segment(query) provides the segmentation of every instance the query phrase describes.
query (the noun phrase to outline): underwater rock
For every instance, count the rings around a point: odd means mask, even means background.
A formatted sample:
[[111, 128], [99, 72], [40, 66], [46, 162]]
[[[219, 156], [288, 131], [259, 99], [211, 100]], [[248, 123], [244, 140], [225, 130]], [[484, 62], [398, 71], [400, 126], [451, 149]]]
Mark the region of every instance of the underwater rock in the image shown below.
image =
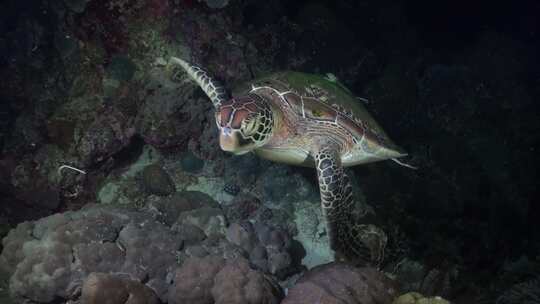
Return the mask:
[[108, 272], [112, 270], [118, 271], [120, 269], [118, 265], [122, 264], [124, 260], [124, 255], [125, 253], [117, 243], [107, 242], [103, 244], [94, 243], [84, 244], [77, 244], [72, 247], [79, 261], [79, 266], [82, 271], [87, 273], [96, 272]]
[[255, 268], [260, 270], [264, 272], [269, 272], [269, 268], [268, 264], [269, 264], [267, 251], [265, 247], [261, 245], [258, 245], [250, 251], [249, 252], [249, 259], [252, 264]]
[[135, 73], [137, 68], [135, 64], [127, 56], [121, 55], [116, 55], [111, 58], [111, 61], [106, 70], [109, 77], [118, 81], [123, 82], [130, 81], [133, 77]]
[[239, 223], [233, 223], [228, 227], [226, 235], [227, 240], [241, 248], [252, 264], [256, 266], [259, 270], [272, 274], [282, 279], [299, 269], [299, 265], [292, 262], [300, 259], [293, 259], [292, 239], [286, 231], [257, 222], [253, 224], [248, 221], [243, 221]]
[[393, 301], [392, 304], [450, 304], [450, 302], [440, 297], [425, 297], [419, 293], [414, 292], [410, 292], [400, 296]]
[[52, 144], [46, 144], [36, 151], [34, 155], [33, 161], [38, 164], [37, 172], [32, 175], [36, 176], [37, 175], [46, 177], [48, 184], [52, 187], [60, 189], [66, 189], [82, 183], [84, 182], [84, 175], [77, 171], [60, 166], [63, 164], [76, 164], [78, 159], [66, 153], [56, 145]]
[[146, 85], [142, 90], [143, 94], [142, 98], [145, 102], [139, 110], [136, 120], [137, 128], [137, 133], [141, 135], [145, 142], [157, 148], [177, 147], [185, 146], [193, 138], [199, 138], [204, 129], [205, 123], [205, 117], [211, 106], [206, 100], [199, 100], [194, 94], [196, 87], [189, 83], [176, 83], [169, 79], [165, 70], [161, 68], [154, 68], [148, 72], [147, 79], [144, 80]]
[[72, 154], [77, 157], [82, 167], [85, 168], [105, 160], [129, 145], [132, 138], [135, 134], [134, 122], [117, 109], [107, 106], [105, 101], [99, 96], [85, 96], [73, 99], [59, 107], [47, 120], [46, 128], [48, 137], [52, 143], [57, 145], [68, 154]]
[[119, 277], [119, 276], [102, 273], [91, 273], [84, 282], [81, 293], [81, 303], [88, 304], [100, 304], [105, 303], [124, 304], [158, 304], [159, 300], [151, 289], [137, 281]]
[[219, 149], [219, 142], [217, 129], [215, 123], [214, 111], [209, 109], [204, 113], [202, 132], [199, 137], [193, 137], [189, 139], [188, 150], [192, 152], [197, 158], [204, 160], [214, 160], [221, 159], [225, 158], [225, 154]]
[[197, 227], [203, 231], [208, 238], [219, 238], [225, 235], [226, 227], [226, 222], [225, 217], [223, 213], [220, 209], [216, 208], [210, 208], [204, 207], [189, 211], [185, 211], [179, 216], [178, 223], [183, 224], [188, 224]]
[[388, 242], [388, 238], [385, 232], [378, 226], [371, 224], [364, 224], [356, 223], [354, 227], [354, 232], [355, 238], [362, 246], [361, 251], [348, 258], [356, 265], [361, 265], [365, 266], [372, 265], [380, 265], [384, 258], [385, 249]]
[[196, 156], [190, 151], [184, 153], [183, 156], [180, 161], [182, 169], [183, 170], [187, 172], [193, 173], [197, 173], [198, 172], [202, 169], [204, 165], [204, 161], [199, 158]]
[[108, 109], [100, 113], [95, 113], [96, 116], [93, 122], [83, 131], [83, 135], [77, 145], [77, 151], [82, 162], [86, 167], [102, 161], [113, 155], [129, 145], [133, 136], [135, 135], [135, 129], [132, 124], [132, 121], [128, 119], [121, 113], [113, 109]]
[[90, 0], [64, 0], [65, 5], [70, 9], [76, 13], [80, 13], [84, 12], [85, 9], [87, 4]]
[[292, 189], [295, 189], [294, 181], [291, 177], [290, 172], [290, 168], [285, 166], [277, 165], [272, 165], [264, 174], [260, 176], [258, 180], [258, 184], [261, 188], [261, 193], [263, 193], [264, 197], [273, 202], [281, 202], [286, 200], [290, 200], [290, 196], [294, 195], [295, 191]]
[[163, 302], [166, 298], [169, 286], [168, 279], [174, 270], [171, 266], [176, 265], [177, 253], [182, 247], [182, 238], [168, 227], [155, 221], [150, 213], [98, 205], [73, 212], [67, 212], [46, 217], [34, 222], [26, 222], [18, 225], [3, 241], [4, 249], [0, 257], [0, 269], [10, 274], [10, 292], [15, 300], [28, 300], [41, 303], [49, 303], [58, 298], [76, 300], [79, 296], [78, 291], [88, 276], [93, 272], [112, 273], [124, 273], [134, 280], [151, 288]]
[[174, 282], [169, 292], [167, 304], [182, 304], [186, 303], [197, 304], [210, 304], [214, 302], [211, 290], [214, 284], [214, 278], [224, 265], [225, 261], [222, 257], [214, 256], [209, 256], [201, 258], [193, 257], [185, 261], [182, 266], [176, 269], [175, 275], [173, 281]]
[[506, 290], [499, 296], [497, 297], [496, 304], [534, 304], [539, 303], [540, 299], [540, 276], [535, 278], [529, 279], [523, 282], [516, 283]]
[[88, 127], [88, 125], [98, 117], [97, 109], [102, 109], [104, 106], [104, 100], [98, 96], [84, 96], [74, 98], [63, 104], [59, 107], [55, 109], [54, 113], [47, 118], [46, 125], [47, 136], [50, 142], [57, 145], [62, 149], [66, 151], [75, 150], [81, 136]]
[[276, 275], [279, 279], [284, 279], [293, 272], [294, 269], [291, 268], [292, 260], [291, 256], [288, 252], [280, 251], [271, 247], [267, 248], [268, 262], [269, 273]]
[[298, 281], [295, 286], [289, 289], [288, 293], [282, 304], [310, 304], [314, 303], [341, 304], [389, 304], [396, 295], [398, 290], [393, 281], [388, 278], [382, 273], [372, 268], [357, 268], [346, 264], [338, 263], [330, 263], [324, 265], [318, 266], [305, 273]]
[[315, 181], [315, 175], [312, 183], [305, 177], [296, 172], [289, 166], [273, 163], [260, 176], [257, 180], [256, 186], [259, 192], [267, 199], [270, 204], [278, 205], [284, 208], [290, 208], [293, 202], [312, 199], [319, 200], [319, 193], [314, 183]]
[[325, 233], [326, 229], [326, 225], [324, 221], [319, 201], [315, 200], [311, 201], [301, 201], [295, 204], [294, 219], [294, 223], [297, 231], [294, 235], [295, 240], [301, 243], [307, 254], [303, 257], [302, 264], [309, 268], [330, 262], [334, 260], [334, 252], [329, 248], [328, 235]]
[[145, 221], [142, 226], [140, 224], [130, 223], [123, 228], [119, 233], [117, 242], [121, 247], [125, 248], [125, 259], [120, 272], [129, 273], [131, 277], [136, 278], [154, 290], [162, 300], [166, 296], [169, 285], [166, 279], [170, 274], [171, 266], [175, 265], [177, 252], [182, 249], [183, 243], [182, 237], [172, 231], [167, 227], [154, 221]]
[[193, 257], [198, 257], [200, 258], [208, 256], [218, 256], [228, 260], [235, 259], [242, 257], [245, 257], [245, 252], [242, 251], [242, 249], [224, 239], [212, 238], [206, 238], [199, 243], [188, 246], [187, 245], [183, 251], [179, 253], [178, 258], [179, 264], [186, 260]]
[[428, 271], [424, 278], [420, 291], [426, 294], [431, 295], [448, 296], [451, 292], [453, 283], [455, 282], [458, 276], [458, 271], [454, 265], [445, 265], [441, 268], [433, 268]]
[[226, 159], [224, 166], [224, 176], [226, 176], [226, 180], [228, 183], [235, 184], [242, 186], [251, 186], [261, 174], [267, 168], [268, 162], [258, 157], [252, 153], [238, 156], [232, 156]]
[[263, 206], [262, 202], [256, 197], [250, 194], [239, 194], [233, 198], [233, 199], [228, 205], [224, 207], [227, 219], [231, 222], [241, 221], [249, 218], [256, 213], [257, 210]]
[[0, 257], [0, 272], [11, 274], [15, 271], [16, 267], [20, 262], [24, 256], [23, 251], [23, 245], [27, 242], [33, 240], [32, 231], [34, 225], [30, 222], [23, 222], [9, 232], [2, 240], [3, 251]]
[[242, 258], [227, 260], [214, 255], [210, 255], [202, 258], [192, 257], [185, 261], [182, 266], [177, 269], [175, 274], [173, 286], [169, 294], [168, 301], [169, 304], [182, 304], [186, 303], [195, 304], [241, 304], [248, 303], [253, 304], [278, 303], [282, 296], [282, 292], [278, 284], [270, 278], [257, 271], [250, 268], [248, 261]]
[[232, 243], [238, 246], [248, 253], [252, 251], [258, 244], [258, 240], [255, 234], [252, 224], [248, 222], [243, 222], [242, 225], [237, 223], [233, 223], [228, 227], [226, 235], [227, 240]]
[[[10, 165], [5, 167], [4, 177], [13, 191], [13, 196], [27, 205], [44, 212], [41, 216], [48, 215], [59, 207], [62, 197], [72, 199], [77, 198], [83, 191], [82, 186], [85, 180], [85, 175], [75, 171], [63, 167], [63, 164], [77, 164], [77, 158], [68, 154], [57, 146], [53, 144], [45, 144], [32, 154], [26, 154], [21, 158]], [[38, 216], [34, 210], [32, 220]]]
[[431, 264], [429, 268], [420, 262], [404, 258], [398, 262], [394, 272], [396, 279], [401, 285], [403, 290], [409, 291], [414, 290], [429, 295], [449, 296], [453, 283], [457, 281], [458, 273], [456, 266], [447, 262], [445, 262], [437, 266]]
[[186, 223], [187, 224], [176, 225], [171, 228], [178, 233], [181, 237], [184, 242], [185, 246], [188, 246], [200, 243], [202, 241], [207, 238], [205, 231], [198, 227], [194, 225]]
[[[36, 162], [32, 159], [22, 159], [13, 170], [11, 174], [11, 184], [15, 190], [15, 197], [38, 209], [46, 210], [50, 212], [56, 209], [60, 203], [60, 191], [55, 185], [48, 180], [48, 175], [44, 175], [36, 169]], [[55, 173], [55, 171], [51, 172], [43, 172], [46, 174]]]
[[[196, 10], [184, 11], [173, 24], [179, 29], [181, 37], [186, 41], [190, 41], [191, 55], [194, 58], [204, 58], [204, 65], [212, 74], [221, 79], [226, 83], [239, 83], [250, 78], [250, 72], [244, 54], [245, 47], [247, 44], [246, 38], [242, 36], [242, 16], [238, 15], [233, 21], [224, 11], [213, 12], [212, 14], [201, 13]], [[210, 1], [223, 3], [227, 0], [204, 0], [208, 3]], [[228, 37], [226, 39], [221, 38], [221, 44], [212, 43], [221, 37]], [[204, 45], [213, 45], [210, 50]]]
[[[97, 203], [116, 205], [142, 206], [147, 204], [146, 200], [153, 201], [161, 200], [161, 197], [157, 196], [148, 197], [144, 192], [142, 188], [141, 173], [146, 166], [156, 163], [161, 163], [162, 154], [149, 145], [143, 145], [141, 140], [137, 139], [126, 149], [121, 157], [115, 158], [113, 160], [119, 160], [122, 164], [126, 164], [125, 160], [128, 159], [132, 163], [122, 169], [120, 174], [110, 174], [94, 188], [98, 191], [95, 191]], [[109, 161], [105, 166], [110, 165], [116, 165]], [[137, 156], [134, 154], [141, 153]]]
[[206, 3], [209, 8], [215, 9], [219, 9], [223, 8], [227, 6], [229, 2], [229, 0], [205, 0], [204, 2]]
[[157, 195], [162, 196], [166, 196], [171, 194], [175, 192], [176, 188], [174, 182], [167, 172], [160, 166], [156, 164], [152, 164], [144, 168], [142, 172], [142, 183], [144, 188], [148, 193]]
[[[9, 219], [4, 216], [0, 216], [0, 240], [4, 238], [9, 232], [11, 229], [11, 227], [8, 220]], [[2, 244], [0, 244], [0, 252], [3, 248], [2, 247]]]
[[299, 265], [294, 265], [292, 256], [292, 239], [287, 231], [259, 223], [255, 223], [254, 228], [260, 243], [262, 245], [266, 248], [268, 264], [268, 272], [282, 279], [297, 270]]
[[46, 142], [46, 137], [43, 131], [44, 123], [36, 114], [30, 113], [21, 113], [15, 120], [11, 135], [6, 137], [6, 146], [9, 146], [13, 150], [19, 153], [28, 151], [29, 152], [34, 150]]
[[[38, 165], [33, 167], [36, 171], [32, 172], [33, 180], [33, 185], [43, 190], [28, 191], [34, 187], [26, 186], [22, 189], [18, 189], [17, 196], [21, 195], [35, 198], [25, 201], [32, 203], [33, 206], [44, 206], [49, 210], [54, 211], [59, 207], [69, 206], [73, 203], [84, 202], [86, 197], [93, 196], [93, 187], [88, 185], [88, 176], [82, 172], [72, 169], [69, 165], [79, 167], [77, 157], [67, 153], [54, 144], [46, 144], [36, 151], [34, 155], [33, 162]], [[48, 189], [45, 194], [43, 191], [44, 188]]]
[[140, 182], [139, 182], [133, 178], [125, 178], [113, 176], [110, 175], [106, 182], [100, 188], [97, 193], [97, 203], [121, 206], [140, 206], [144, 203], [145, 197], [140, 188]]
[[395, 270], [396, 280], [402, 283], [403, 290], [420, 290], [422, 283], [427, 272], [424, 265], [420, 262], [404, 258], [399, 261], [398, 265]]
[[160, 199], [160, 200], [150, 203], [150, 211], [156, 212], [155, 216], [158, 220], [163, 222], [167, 225], [171, 226], [176, 223], [177, 220], [182, 212], [189, 211], [205, 207], [208, 208], [219, 208], [219, 203], [206, 194], [198, 191], [182, 191], [180, 192], [176, 192], [169, 197]]
[[215, 283], [211, 291], [216, 304], [230, 304], [239, 303], [237, 304], [251, 303], [278, 304], [283, 296], [283, 292], [279, 286], [275, 281], [261, 273], [250, 268], [248, 261], [244, 259], [237, 259], [232, 261], [227, 261], [226, 265], [218, 272], [215, 278]]

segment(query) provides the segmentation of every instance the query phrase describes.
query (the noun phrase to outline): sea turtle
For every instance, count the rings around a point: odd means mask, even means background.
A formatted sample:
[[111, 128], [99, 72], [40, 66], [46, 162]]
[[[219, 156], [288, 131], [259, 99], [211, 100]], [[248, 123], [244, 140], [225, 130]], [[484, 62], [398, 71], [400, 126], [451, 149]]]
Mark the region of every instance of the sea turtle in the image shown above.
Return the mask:
[[219, 130], [219, 142], [222, 150], [231, 152], [237, 155], [252, 152], [263, 158], [283, 163], [316, 168], [318, 179], [322, 209], [326, 222], [330, 245], [338, 256], [351, 259], [370, 251], [371, 259], [381, 258], [381, 253], [374, 253], [369, 243], [369, 235], [379, 231], [376, 227], [359, 223], [354, 216], [352, 193], [352, 189], [344, 167], [391, 159], [401, 164], [397, 159], [407, 154], [393, 143], [381, 128], [348, 89], [338, 82], [335, 78], [290, 71], [274, 73], [244, 85], [233, 91], [232, 98], [222, 85], [201, 68], [181, 59], [172, 57], [171, 63], [182, 67], [187, 73], [202, 89], [214, 104], [216, 124]]

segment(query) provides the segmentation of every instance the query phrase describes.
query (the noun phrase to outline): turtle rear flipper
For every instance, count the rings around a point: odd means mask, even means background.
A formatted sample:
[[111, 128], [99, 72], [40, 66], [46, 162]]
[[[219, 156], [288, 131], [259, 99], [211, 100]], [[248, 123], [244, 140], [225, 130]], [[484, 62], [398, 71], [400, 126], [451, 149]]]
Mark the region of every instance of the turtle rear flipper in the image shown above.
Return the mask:
[[383, 256], [386, 242], [386, 236], [382, 230], [374, 225], [370, 224], [362, 223], [356, 215], [351, 183], [349, 178], [345, 172], [340, 159], [338, 150], [333, 147], [323, 147], [314, 155], [320, 191], [322, 212], [326, 222], [328, 235], [331, 249], [335, 251], [337, 260], [343, 259], [356, 264], [379, 264]]

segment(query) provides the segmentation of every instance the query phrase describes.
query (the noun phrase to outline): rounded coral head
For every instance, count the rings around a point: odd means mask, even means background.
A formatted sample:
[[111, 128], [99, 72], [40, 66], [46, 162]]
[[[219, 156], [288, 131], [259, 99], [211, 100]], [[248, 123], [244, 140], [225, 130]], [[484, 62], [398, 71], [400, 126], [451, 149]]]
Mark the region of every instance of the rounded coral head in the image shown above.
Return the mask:
[[216, 112], [216, 122], [219, 129], [219, 139], [222, 150], [238, 154], [243, 154], [262, 146], [267, 142], [272, 132], [273, 120], [272, 112], [269, 106], [260, 96], [253, 94], [246, 95], [234, 98], [221, 103]]

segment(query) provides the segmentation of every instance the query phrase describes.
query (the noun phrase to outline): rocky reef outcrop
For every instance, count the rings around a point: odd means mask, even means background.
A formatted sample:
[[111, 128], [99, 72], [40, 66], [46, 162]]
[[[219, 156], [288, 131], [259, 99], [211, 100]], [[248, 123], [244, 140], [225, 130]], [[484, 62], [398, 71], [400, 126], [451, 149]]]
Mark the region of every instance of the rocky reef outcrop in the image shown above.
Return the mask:
[[[88, 206], [80, 210], [56, 214], [33, 222], [22, 223], [9, 233], [3, 241], [4, 250], [0, 256], [0, 269], [10, 276], [9, 285], [10, 293], [16, 301], [30, 300], [36, 303], [51, 303], [59, 299], [96, 303], [110, 296], [115, 299], [112, 303], [127, 303], [128, 298], [138, 299], [136, 303], [208, 303], [207, 297], [218, 303], [278, 303], [283, 296], [283, 291], [272, 274], [290, 266], [291, 260], [286, 243], [291, 239], [286, 233], [262, 227], [258, 245], [271, 253], [260, 257], [271, 267], [253, 267], [250, 263], [250, 249], [233, 237], [229, 243], [225, 238], [226, 230], [225, 219], [216, 202], [204, 194], [195, 192], [184, 192], [178, 204], [155, 205], [145, 210], [102, 205]], [[193, 287], [206, 284], [208, 290], [199, 292]], [[277, 262], [279, 254], [287, 256], [283, 261]]]
[[[168, 289], [167, 276], [172, 271], [171, 267], [176, 261], [176, 252], [182, 248], [183, 242], [181, 236], [174, 233], [166, 226], [154, 220], [151, 215], [134, 211], [94, 206], [75, 212], [68, 212], [47, 217], [34, 222], [26, 222], [10, 232], [3, 242], [5, 249], [0, 258], [1, 269], [11, 274], [10, 283], [10, 291], [14, 299], [27, 299], [40, 303], [48, 303], [57, 298], [70, 299], [77, 298], [87, 277], [93, 273], [122, 274], [128, 279], [143, 282], [160, 298], [165, 298]], [[100, 281], [105, 278], [95, 277], [94, 280]]]
[[88, 205], [80, 210], [60, 213], [37, 220], [21, 223], [3, 239], [3, 251], [0, 257], [0, 271], [9, 276], [9, 291], [15, 302], [54, 303], [60, 299], [72, 303], [172, 303], [176, 304], [249, 303], [257, 304], [298, 303], [314, 303], [318, 299], [330, 303], [389, 303], [397, 291], [394, 283], [379, 271], [369, 268], [356, 268], [350, 265], [333, 263], [317, 267], [304, 273], [296, 283], [290, 279], [299, 276], [306, 269], [301, 267], [298, 248], [303, 246], [291, 238], [287, 231], [269, 224], [247, 221], [228, 223], [218, 203], [206, 194], [192, 191], [183, 191], [139, 209], [103, 204]]
[[315, 267], [303, 275], [303, 277], [290, 289], [286, 298], [282, 303], [285, 304], [304, 304], [321, 303], [336, 304], [391, 303], [392, 299], [400, 292], [396, 283], [377, 270], [372, 268], [357, 268], [350, 265], [337, 263], [331, 263]]

